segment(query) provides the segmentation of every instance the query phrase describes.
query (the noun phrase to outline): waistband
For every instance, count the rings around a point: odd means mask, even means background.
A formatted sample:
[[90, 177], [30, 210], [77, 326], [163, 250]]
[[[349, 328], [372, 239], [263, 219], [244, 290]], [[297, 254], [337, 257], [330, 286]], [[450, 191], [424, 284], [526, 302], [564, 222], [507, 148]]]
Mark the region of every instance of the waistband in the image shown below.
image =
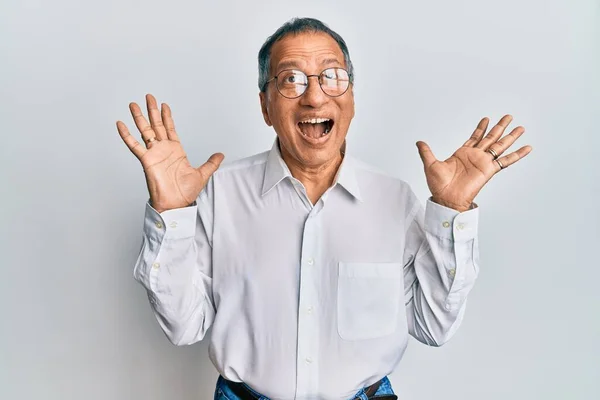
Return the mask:
[[[254, 391], [241, 382], [236, 382], [228, 380], [221, 376], [221, 379], [224, 381], [234, 394], [242, 400], [265, 400], [267, 398]], [[366, 395], [367, 399], [380, 400], [397, 400], [398, 396], [391, 394], [387, 394], [374, 396], [383, 380], [383, 378], [364, 389], [364, 395]], [[354, 397], [353, 400], [363, 400], [362, 394], [360, 397]]]

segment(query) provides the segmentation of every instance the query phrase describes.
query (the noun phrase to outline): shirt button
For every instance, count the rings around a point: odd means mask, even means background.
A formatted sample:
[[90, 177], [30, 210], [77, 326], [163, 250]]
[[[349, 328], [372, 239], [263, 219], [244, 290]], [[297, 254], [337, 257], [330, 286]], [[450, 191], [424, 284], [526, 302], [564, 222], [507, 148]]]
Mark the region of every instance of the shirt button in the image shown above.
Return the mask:
[[152, 266], [154, 266], [152, 267], [156, 269], [160, 267], [160, 263], [156, 262], [155, 264], [154, 262]]
[[160, 228], [158, 229], [162, 228], [163, 225], [162, 224], [160, 221], [157, 221], [155, 224], [157, 228]]
[[307, 311], [309, 314], [312, 313], [313, 308], [311, 307], [313, 306], [308, 306], [307, 309]]
[[460, 230], [464, 229], [464, 225], [465, 227], [464, 223], [459, 223], [457, 226], [458, 229]]
[[451, 269], [447, 272], [449, 272], [450, 276], [454, 277], [456, 272], [455, 269]]
[[307, 264], [312, 266], [314, 264], [314, 260], [311, 258], [310, 257], [307, 261]]
[[306, 362], [310, 364], [311, 362], [312, 364], [312, 358], [310, 357], [308, 357], [304, 360], [306, 360]]
[[172, 228], [176, 228], [177, 227], [177, 223], [178, 222], [175, 221], [171, 222], [169, 226]]
[[446, 228], [448, 228], [450, 225], [451, 224], [447, 221], [444, 221], [442, 225]]

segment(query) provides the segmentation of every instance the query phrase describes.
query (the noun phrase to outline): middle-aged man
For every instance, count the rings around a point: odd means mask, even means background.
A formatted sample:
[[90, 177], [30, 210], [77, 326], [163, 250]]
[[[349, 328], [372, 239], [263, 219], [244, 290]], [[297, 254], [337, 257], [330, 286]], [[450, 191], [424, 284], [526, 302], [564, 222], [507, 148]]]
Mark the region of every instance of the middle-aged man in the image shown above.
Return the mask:
[[409, 334], [426, 345], [441, 346], [455, 333], [463, 317], [467, 298], [478, 273], [478, 207], [473, 201], [480, 190], [497, 173], [530, 153], [530, 145], [500, 157], [525, 130], [521, 126], [502, 136], [513, 117], [506, 115], [486, 134], [488, 119], [484, 117], [468, 140], [446, 161], [437, 160], [425, 142], [417, 143], [431, 195], [424, 208], [406, 182], [383, 173], [349, 155], [345, 137], [354, 114], [353, 70], [345, 40], [318, 20], [305, 18], [290, 20], [269, 37], [259, 52], [260, 102], [265, 123], [275, 129], [276, 137], [271, 150], [219, 167], [224, 156], [218, 152], [197, 169], [191, 166], [179, 141], [169, 106], [163, 103], [159, 112], [155, 97], [146, 95], [149, 124], [135, 102], [129, 107], [146, 147], [133, 138], [123, 122], [117, 121], [118, 133], [143, 166], [150, 195], [143, 227], [143, 242], [133, 275], [147, 290], [152, 310], [170, 342], [184, 346], [201, 340], [212, 325], [209, 356], [219, 373], [214, 399], [396, 399], [387, 375], [394, 371], [406, 348]]

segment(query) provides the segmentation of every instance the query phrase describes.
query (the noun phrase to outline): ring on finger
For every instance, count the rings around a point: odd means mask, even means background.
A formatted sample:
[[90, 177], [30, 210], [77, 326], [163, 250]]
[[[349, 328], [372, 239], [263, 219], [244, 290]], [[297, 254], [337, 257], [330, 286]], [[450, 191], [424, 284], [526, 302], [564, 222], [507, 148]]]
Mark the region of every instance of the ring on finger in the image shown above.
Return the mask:
[[500, 167], [501, 170], [507, 167], [503, 166], [501, 162], [497, 159], [493, 160], [496, 161]]
[[149, 144], [157, 139], [155, 138], [157, 137], [152, 137], [146, 140], [147, 145], [148, 144]]
[[494, 158], [495, 161], [498, 157], [498, 155], [491, 147], [486, 150], [486, 151], [490, 153]]

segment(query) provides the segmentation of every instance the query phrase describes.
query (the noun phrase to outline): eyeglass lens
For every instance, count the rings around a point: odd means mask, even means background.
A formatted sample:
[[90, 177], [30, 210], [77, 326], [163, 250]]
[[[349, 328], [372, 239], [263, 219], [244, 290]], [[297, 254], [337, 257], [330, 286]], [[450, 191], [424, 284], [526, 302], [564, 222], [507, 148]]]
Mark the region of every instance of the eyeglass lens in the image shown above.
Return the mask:
[[[284, 70], [279, 73], [277, 77], [277, 87], [279, 91], [284, 97], [291, 98], [295, 98], [301, 96], [306, 90], [308, 86], [308, 77], [302, 71], [296, 70]], [[349, 77], [347, 71], [341, 68], [330, 68], [321, 72], [318, 78], [321, 89], [329, 96], [336, 97], [345, 93], [349, 86]]]

